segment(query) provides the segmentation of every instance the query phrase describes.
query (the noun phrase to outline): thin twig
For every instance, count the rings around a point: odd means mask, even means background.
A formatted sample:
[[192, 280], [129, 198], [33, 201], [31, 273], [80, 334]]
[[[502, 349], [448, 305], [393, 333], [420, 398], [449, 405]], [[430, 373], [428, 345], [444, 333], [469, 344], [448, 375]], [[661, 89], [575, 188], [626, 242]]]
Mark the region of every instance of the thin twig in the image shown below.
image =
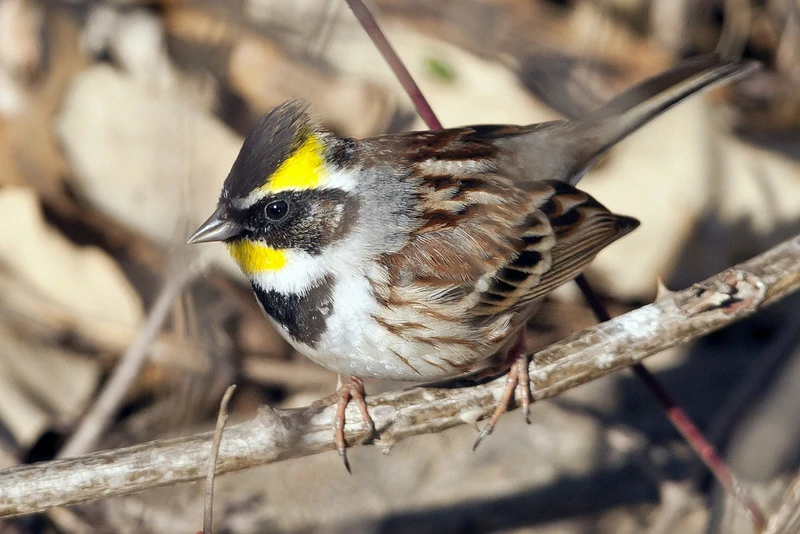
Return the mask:
[[213, 504], [214, 484], [217, 467], [217, 461], [222, 434], [229, 415], [228, 406], [230, 399], [236, 388], [236, 384], [232, 384], [226, 390], [221, 401], [216, 424], [208, 465], [206, 481], [204, 511], [203, 534], [211, 534], [213, 521]]
[[66, 458], [83, 454], [93, 449], [123, 400], [131, 385], [139, 375], [142, 367], [147, 358], [150, 346], [158, 334], [172, 306], [174, 299], [178, 296], [192, 276], [193, 270], [184, 265], [171, 269], [147, 318], [103, 389], [92, 407], [82, 420], [79, 426], [58, 454], [57, 458]]
[[[753, 313], [800, 288], [800, 235], [750, 260], [680, 292], [670, 293], [655, 302], [587, 329], [533, 354], [528, 370], [535, 401], [548, 398], [641, 361], [651, 355], [719, 329]], [[161, 440], [126, 448], [91, 454], [85, 457], [14, 467], [0, 471], [0, 517], [23, 514], [203, 478], [211, 449], [212, 432], [189, 437]], [[228, 427], [223, 435], [216, 467], [219, 474], [334, 449], [332, 428], [335, 406], [316, 411], [311, 409], [275, 410], [265, 409], [252, 420]], [[383, 444], [388, 445], [411, 436], [432, 433], [489, 416], [505, 383], [503, 376], [489, 383], [464, 387], [421, 387], [372, 396], [368, 403]], [[354, 406], [348, 407], [346, 436], [349, 446], [357, 446], [366, 431]]]
[[412, 101], [419, 114], [430, 129], [435, 130], [442, 129], [442, 125], [419, 87], [377, 23], [373, 15], [362, 0], [347, 0], [348, 5], [374, 44], [381, 54]]

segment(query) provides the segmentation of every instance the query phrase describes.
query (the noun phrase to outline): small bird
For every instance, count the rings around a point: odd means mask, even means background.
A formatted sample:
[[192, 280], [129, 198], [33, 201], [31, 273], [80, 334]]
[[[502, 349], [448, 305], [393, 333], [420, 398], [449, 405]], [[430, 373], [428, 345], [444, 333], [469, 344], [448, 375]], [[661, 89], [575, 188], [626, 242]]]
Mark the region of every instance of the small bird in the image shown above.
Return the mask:
[[500, 368], [509, 369], [506, 392], [478, 441], [490, 433], [519, 384], [526, 420], [530, 396], [523, 328], [544, 295], [578, 275], [600, 250], [638, 226], [636, 219], [614, 214], [574, 185], [592, 164], [614, 144], [683, 99], [709, 85], [752, 71], [758, 64], [701, 56], [637, 85], [583, 119], [527, 125], [485, 125], [384, 135], [362, 140], [338, 137], [312, 119], [304, 103], [292, 100], [268, 112], [247, 137], [225, 181], [216, 210], [189, 239], [188, 243], [222, 241], [251, 284], [261, 308], [281, 335], [305, 356], [346, 378], [327, 404], [338, 403], [334, 442], [348, 469], [344, 431], [345, 406], [356, 399], [366, 426], [374, 436], [375, 427], [365, 405], [362, 378], [424, 382]]

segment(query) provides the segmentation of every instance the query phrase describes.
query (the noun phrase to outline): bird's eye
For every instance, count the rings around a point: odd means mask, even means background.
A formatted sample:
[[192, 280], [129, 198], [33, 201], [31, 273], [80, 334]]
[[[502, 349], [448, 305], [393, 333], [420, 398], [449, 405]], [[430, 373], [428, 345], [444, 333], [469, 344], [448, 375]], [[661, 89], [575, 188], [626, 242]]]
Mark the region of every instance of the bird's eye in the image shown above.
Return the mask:
[[285, 217], [288, 211], [289, 207], [287, 202], [283, 200], [277, 200], [271, 202], [266, 205], [265, 210], [266, 217], [273, 221], [277, 221]]

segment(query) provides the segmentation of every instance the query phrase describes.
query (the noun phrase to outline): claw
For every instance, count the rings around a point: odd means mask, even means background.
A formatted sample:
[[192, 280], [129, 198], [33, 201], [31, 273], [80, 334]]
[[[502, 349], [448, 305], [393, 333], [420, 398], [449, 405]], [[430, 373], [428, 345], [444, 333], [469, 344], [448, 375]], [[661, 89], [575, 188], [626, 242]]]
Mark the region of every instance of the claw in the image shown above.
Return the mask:
[[493, 432], [494, 425], [487, 424], [484, 428], [480, 433], [478, 437], [474, 443], [471, 451], [475, 451], [483, 440]]
[[346, 408], [351, 400], [355, 400], [359, 408], [363, 420], [369, 431], [367, 438], [371, 439], [378, 436], [374, 422], [369, 413], [366, 404], [363, 382], [358, 377], [350, 377], [340, 386], [337, 392], [330, 396], [319, 400], [312, 404], [316, 407], [329, 406], [335, 403], [337, 407], [333, 422], [334, 432], [334, 443], [337, 451], [341, 458], [348, 473], [352, 474], [350, 464], [346, 454], [347, 446], [344, 433]]
[[509, 404], [513, 398], [515, 390], [519, 387], [521, 391], [521, 404], [523, 415], [527, 424], [530, 424], [530, 405], [532, 401], [528, 371], [528, 358], [525, 348], [524, 332], [521, 331], [516, 343], [509, 353], [509, 359], [513, 362], [509, 370], [502, 396], [498, 402], [492, 415], [474, 443], [472, 450], [476, 450], [481, 442], [492, 433], [499, 419], [507, 410]]
[[345, 468], [348, 473], [348, 474], [352, 475], [352, 471], [351, 468], [346, 452], [346, 448], [341, 448], [337, 450], [342, 460]]
[[336, 404], [337, 408], [334, 421], [334, 441], [337, 450], [344, 463], [346, 470], [351, 473], [350, 465], [346, 453], [346, 443], [344, 434], [345, 420], [345, 410], [353, 395], [348, 386], [342, 386], [338, 392]]

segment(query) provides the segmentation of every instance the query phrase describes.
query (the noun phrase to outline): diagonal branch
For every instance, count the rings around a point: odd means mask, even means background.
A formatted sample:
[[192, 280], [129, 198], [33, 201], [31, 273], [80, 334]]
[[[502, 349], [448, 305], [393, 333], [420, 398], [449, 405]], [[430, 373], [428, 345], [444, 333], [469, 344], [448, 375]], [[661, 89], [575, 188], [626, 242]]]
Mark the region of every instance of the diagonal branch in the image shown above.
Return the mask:
[[[534, 354], [529, 370], [535, 400], [544, 399], [638, 362], [665, 349], [723, 327], [770, 304], [800, 288], [800, 235], [750, 260], [680, 292], [671, 293], [646, 306], [587, 329]], [[206, 475], [212, 432], [155, 442], [92, 454], [83, 457], [39, 463], [0, 471], [0, 516], [23, 514], [102, 498], [132, 493], [159, 486], [201, 479]], [[332, 423], [335, 407], [315, 412], [309, 409], [279, 410], [264, 409], [256, 418], [225, 429], [216, 466], [219, 474], [333, 449]], [[469, 387], [419, 387], [370, 397], [369, 405], [383, 444], [389, 444], [414, 435], [432, 433], [488, 416], [503, 388], [504, 377], [485, 384]], [[354, 445], [366, 429], [360, 423], [347, 425], [347, 440]], [[347, 421], [360, 421], [352, 405]]]

